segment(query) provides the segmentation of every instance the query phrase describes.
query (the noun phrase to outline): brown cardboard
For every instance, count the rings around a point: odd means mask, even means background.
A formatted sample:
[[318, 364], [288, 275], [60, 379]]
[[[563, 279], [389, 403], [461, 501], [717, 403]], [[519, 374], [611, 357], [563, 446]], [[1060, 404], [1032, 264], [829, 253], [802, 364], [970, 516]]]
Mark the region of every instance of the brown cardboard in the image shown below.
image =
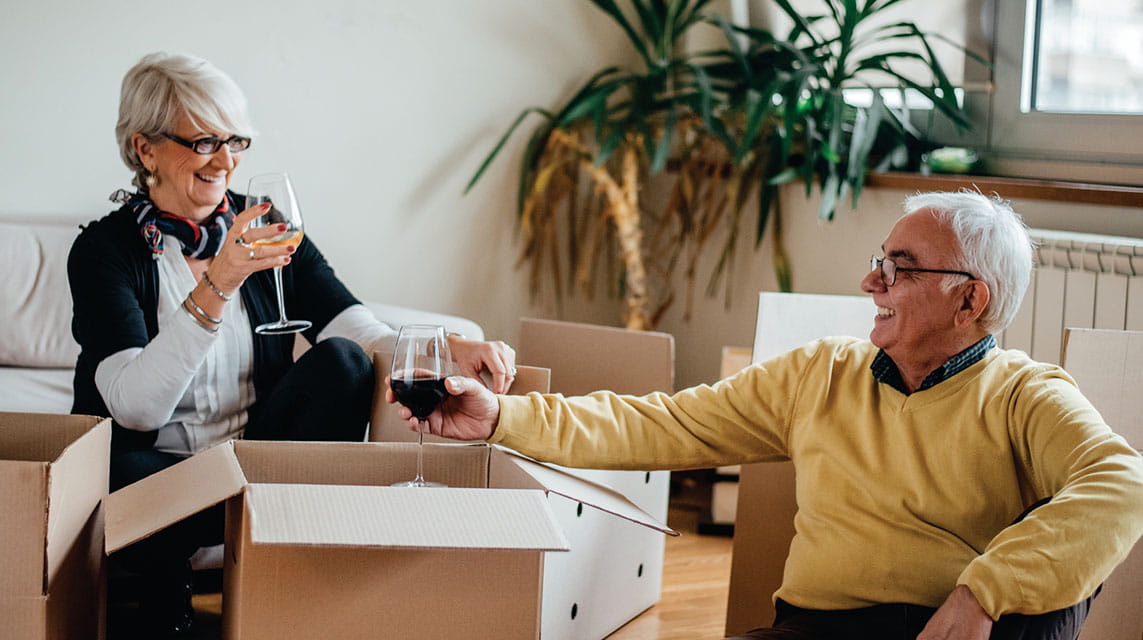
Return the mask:
[[[734, 635], [772, 624], [774, 615], [773, 594], [780, 585], [789, 548], [794, 532], [794, 517], [796, 511], [794, 466], [791, 462], [742, 464], [740, 472], [725, 634]], [[817, 338], [833, 335], [868, 336], [876, 312], [869, 296], [852, 296], [763, 292], [759, 296], [756, 331], [752, 352], [753, 363], [762, 362]]]
[[792, 462], [747, 464], [741, 466], [733, 544], [731, 572], [725, 633], [729, 636], [772, 624], [774, 616], [773, 594], [780, 586], [790, 542], [794, 534], [794, 516], [797, 510], [794, 489], [795, 474]]
[[[108, 553], [228, 497], [223, 616], [224, 636], [234, 640], [291, 637], [375, 638], [380, 637], [536, 637], [539, 633], [544, 551], [567, 550], [567, 541], [554, 521], [546, 492], [557, 491], [662, 532], [671, 531], [620, 496], [490, 445], [425, 445], [425, 477], [449, 484], [445, 490], [389, 487], [414, 475], [417, 445], [402, 443], [306, 443], [237, 441], [221, 444], [109, 496], [106, 504]], [[169, 494], [172, 487], [181, 487], [181, 497]]]
[[1087, 398], [1094, 404], [1109, 425], [1139, 451], [1143, 448], [1143, 378], [1143, 331], [1131, 331], [1069, 328], [1065, 330], [1063, 357], [1063, 366], [1074, 378]]
[[4, 513], [0, 526], [0, 637], [25, 639], [104, 638], [105, 582], [102, 547], [103, 513], [99, 502], [107, 493], [110, 428], [108, 420], [85, 416], [39, 414], [0, 413], [0, 512]]
[[525, 318], [520, 323], [518, 360], [529, 365], [551, 369], [551, 388], [553, 392], [569, 395], [583, 395], [597, 390], [606, 389], [633, 395], [642, 395], [656, 391], [672, 392], [674, 388], [674, 339], [670, 334], [650, 331], [636, 331], [619, 328], [560, 321]]
[[[1143, 332], [1087, 329], [1065, 329], [1062, 365], [1073, 377], [1085, 395], [1101, 413], [1108, 425], [1137, 449], [1143, 448], [1143, 363]], [[1138, 609], [1140, 595], [1143, 591], [1143, 545], [1137, 544], [1124, 562], [1114, 570], [1095, 600], [1079, 640], [1137, 640], [1143, 636], [1143, 619]]]
[[[373, 407], [368, 440], [372, 442], [415, 442], [419, 439], [417, 433], [409, 428], [407, 421], [401, 419], [397, 413], [397, 405], [385, 402], [384, 398], [387, 387], [385, 380], [387, 374], [380, 374], [376, 377]], [[548, 368], [518, 365], [515, 379], [508, 392], [513, 395], [521, 395], [531, 392], [547, 393], [550, 388], [551, 373]], [[382, 351], [373, 353], [374, 370], [378, 372], [389, 372], [393, 353]], [[424, 441], [442, 443], [457, 441], [429, 434], [425, 434]]]
[[[663, 563], [663, 538], [653, 532], [581, 507], [577, 501], [554, 496], [551, 505], [572, 546], [571, 553], [550, 555], [544, 581], [542, 636], [547, 640], [589, 640], [605, 637], [660, 599]], [[619, 393], [641, 395], [656, 391], [674, 391], [674, 343], [672, 335], [587, 324], [526, 318], [521, 320], [517, 352], [520, 363], [551, 369], [551, 392], [575, 396], [606, 388]], [[670, 480], [668, 471], [643, 472], [563, 468], [564, 472], [611, 487], [657, 518], [666, 519]]]

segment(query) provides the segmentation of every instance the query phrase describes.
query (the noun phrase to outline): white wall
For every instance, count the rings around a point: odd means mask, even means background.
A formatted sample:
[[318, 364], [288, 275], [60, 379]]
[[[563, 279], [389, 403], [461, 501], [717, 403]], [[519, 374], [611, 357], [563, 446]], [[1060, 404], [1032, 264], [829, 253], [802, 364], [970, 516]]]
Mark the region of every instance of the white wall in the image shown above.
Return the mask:
[[[7, 0], [0, 16], [0, 217], [91, 219], [111, 209], [106, 196], [131, 178], [119, 160], [113, 136], [120, 78], [144, 54], [155, 50], [186, 51], [212, 59], [246, 90], [260, 134], [232, 183], [239, 191], [257, 171], [289, 170], [296, 182], [310, 232], [358, 297], [466, 315], [482, 323], [490, 336], [513, 341], [520, 315], [556, 317], [555, 306], [529, 304], [527, 274], [514, 268], [518, 250], [514, 212], [517, 164], [528, 129], [513, 139], [489, 174], [468, 197], [460, 193], [477, 166], [521, 108], [531, 105], [555, 106], [597, 69], [625, 61], [631, 54], [618, 30], [586, 0], [259, 0], [174, 3], [134, 0]], [[903, 191], [866, 191], [858, 213], [840, 212], [836, 221], [821, 227], [799, 189], [784, 192], [785, 236], [797, 291], [855, 294], [868, 255], [876, 250], [899, 211]], [[715, 379], [721, 346], [751, 344], [757, 291], [775, 289], [768, 240], [757, 253], [744, 236], [737, 257], [732, 307], [699, 294], [693, 320], [682, 321], [682, 297], [660, 327], [677, 337], [679, 385]], [[1137, 236], [1143, 234], [1143, 212], [1029, 202], [1016, 204], [1031, 225]], [[560, 318], [620, 325], [617, 300], [564, 302]]]
[[[513, 139], [491, 171], [468, 197], [461, 192], [485, 155], [524, 106], [555, 106], [598, 69], [622, 61], [631, 53], [605, 17], [585, 0], [324, 0], [200, 0], [191, 4], [134, 0], [8, 0], [0, 13], [0, 217], [91, 219], [111, 210], [108, 193], [129, 185], [131, 176], [119, 159], [113, 134], [121, 76], [144, 54], [157, 50], [187, 52], [207, 58], [232, 75], [246, 93], [259, 134], [231, 184], [242, 192], [249, 177], [263, 171], [287, 170], [294, 179], [310, 233], [358, 297], [466, 315], [483, 324], [490, 336], [514, 339], [519, 315], [551, 315], [555, 309], [529, 306], [525, 273], [514, 269], [517, 251], [514, 213], [517, 163], [530, 126]], [[569, 304], [577, 319], [610, 321], [610, 311]]]

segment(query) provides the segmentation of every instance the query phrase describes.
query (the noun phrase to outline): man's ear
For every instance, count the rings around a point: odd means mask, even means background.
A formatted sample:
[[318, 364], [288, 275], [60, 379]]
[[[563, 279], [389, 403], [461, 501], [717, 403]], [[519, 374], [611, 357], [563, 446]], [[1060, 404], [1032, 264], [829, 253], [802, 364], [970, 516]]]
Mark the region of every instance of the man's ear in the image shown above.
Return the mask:
[[961, 306], [957, 313], [957, 325], [975, 324], [987, 308], [990, 301], [991, 294], [988, 285], [980, 280], [969, 280], [966, 284], [962, 294]]

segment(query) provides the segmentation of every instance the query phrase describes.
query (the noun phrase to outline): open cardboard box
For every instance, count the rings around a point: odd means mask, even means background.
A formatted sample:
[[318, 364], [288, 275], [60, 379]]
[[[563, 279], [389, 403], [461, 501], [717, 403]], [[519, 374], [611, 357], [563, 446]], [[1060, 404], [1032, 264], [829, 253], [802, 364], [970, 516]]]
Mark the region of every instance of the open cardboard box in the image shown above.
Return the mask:
[[448, 484], [446, 489], [398, 488], [387, 485], [414, 477], [417, 445], [402, 443], [310, 443], [231, 441], [215, 447], [110, 495], [106, 501], [106, 547], [108, 554], [223, 500], [227, 501], [223, 622], [224, 636], [231, 639], [302, 637], [357, 638], [398, 637], [535, 638], [540, 630], [544, 551], [567, 551], [568, 543], [556, 524], [545, 494], [556, 493], [657, 531], [675, 533], [616, 492], [489, 445], [424, 445], [425, 478]]
[[105, 586], [101, 500], [107, 494], [110, 425], [107, 419], [84, 416], [14, 413], [0, 413], [0, 560], [0, 637], [28, 640], [82, 638], [103, 639], [105, 632]]

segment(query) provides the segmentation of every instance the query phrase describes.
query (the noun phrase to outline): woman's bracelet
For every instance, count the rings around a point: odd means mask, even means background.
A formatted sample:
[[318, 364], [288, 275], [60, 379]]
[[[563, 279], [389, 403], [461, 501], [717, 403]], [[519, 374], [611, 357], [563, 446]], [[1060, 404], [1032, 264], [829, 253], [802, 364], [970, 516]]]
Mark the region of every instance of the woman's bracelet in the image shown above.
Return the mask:
[[185, 304], [189, 304], [193, 311], [204, 320], [215, 325], [219, 325], [223, 322], [223, 318], [216, 318], [209, 315], [194, 301], [192, 296], [189, 292], [185, 300]]
[[213, 326], [204, 321], [188, 306], [189, 296], [188, 297], [181, 306], [182, 310], [197, 324], [205, 330], [212, 334], [216, 334], [219, 330], [219, 326], [215, 325]]
[[209, 287], [211, 291], [224, 301], [228, 302], [233, 299], [233, 294], [227, 295], [217, 287], [212, 281], [205, 270], [202, 272], [202, 281]]

